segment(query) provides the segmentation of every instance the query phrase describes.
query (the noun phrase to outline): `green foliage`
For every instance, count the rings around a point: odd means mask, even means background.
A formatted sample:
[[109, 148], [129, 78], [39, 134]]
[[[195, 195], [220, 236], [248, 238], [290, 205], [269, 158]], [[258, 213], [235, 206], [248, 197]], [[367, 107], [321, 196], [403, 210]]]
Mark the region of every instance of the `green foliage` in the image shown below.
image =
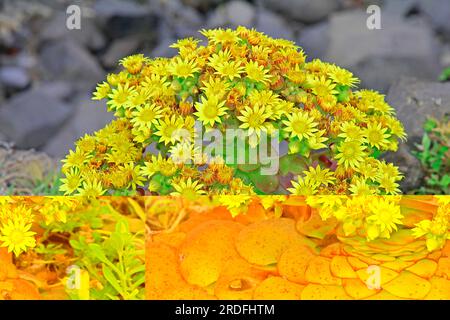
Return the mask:
[[97, 288], [90, 288], [90, 294], [93, 299], [105, 299], [122, 300], [141, 299], [144, 295], [145, 271], [143, 241], [138, 233], [134, 235], [130, 233], [128, 222], [123, 216], [116, 222], [114, 231], [106, 235], [102, 233], [95, 237], [93, 242], [88, 242], [85, 236], [79, 236], [69, 242], [75, 251], [76, 256], [81, 258], [76, 262], [80, 267], [89, 271], [89, 275], [101, 283]]
[[450, 120], [448, 116], [439, 121], [430, 117], [424, 124], [424, 134], [420, 145], [417, 145], [417, 150], [413, 153], [420, 161], [425, 172], [425, 185], [415, 192], [421, 194], [448, 194], [450, 190]]
[[444, 69], [441, 73], [439, 77], [439, 80], [444, 82], [445, 81], [450, 81], [450, 67], [448, 67]]

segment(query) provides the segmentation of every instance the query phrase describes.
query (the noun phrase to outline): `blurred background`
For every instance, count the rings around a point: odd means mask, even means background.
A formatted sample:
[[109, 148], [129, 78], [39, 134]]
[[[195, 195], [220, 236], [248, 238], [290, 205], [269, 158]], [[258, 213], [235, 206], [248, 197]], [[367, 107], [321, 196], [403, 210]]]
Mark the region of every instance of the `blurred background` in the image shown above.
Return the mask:
[[[62, 159], [77, 138], [101, 128], [113, 118], [107, 113], [104, 102], [92, 101], [91, 94], [97, 82], [102, 81], [107, 73], [117, 71], [119, 58], [135, 53], [143, 53], [148, 57], [171, 56], [177, 53], [168, 46], [181, 37], [200, 36], [198, 30], [205, 28], [246, 26], [255, 28], [271, 36], [293, 40], [304, 49], [310, 60], [316, 58], [335, 63], [352, 71], [362, 80], [361, 87], [379, 90], [386, 95], [389, 103], [395, 108], [409, 135], [408, 143], [400, 148], [398, 153], [385, 156], [407, 174], [402, 186], [404, 192], [420, 187], [425, 175], [424, 163], [413, 154], [417, 144], [423, 140], [423, 125], [428, 115], [442, 119], [450, 110], [450, 68], [450, 29], [450, 0], [385, 0], [381, 1], [347, 0], [133, 0], [129, 1], [113, 0], [0, 0], [0, 193], [6, 193], [12, 170], [20, 179], [36, 174], [40, 180]], [[81, 30], [69, 30], [66, 26], [68, 6], [76, 4], [81, 8]], [[381, 7], [381, 30], [368, 30], [366, 23], [370, 15], [365, 9], [374, 4]], [[18, 168], [28, 168], [17, 173]]]

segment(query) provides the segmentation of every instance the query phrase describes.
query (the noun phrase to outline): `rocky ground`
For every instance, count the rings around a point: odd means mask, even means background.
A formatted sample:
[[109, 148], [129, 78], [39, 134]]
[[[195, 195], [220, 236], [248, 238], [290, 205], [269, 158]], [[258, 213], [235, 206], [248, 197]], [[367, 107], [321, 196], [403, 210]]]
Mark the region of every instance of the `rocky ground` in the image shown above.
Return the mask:
[[[168, 46], [180, 37], [198, 35], [197, 30], [205, 28], [243, 25], [256, 28], [272, 36], [294, 40], [304, 48], [309, 57], [334, 62], [353, 71], [362, 81], [362, 86], [383, 91], [405, 125], [410, 139], [396, 155], [386, 155], [406, 171], [405, 192], [420, 185], [422, 176], [419, 162], [411, 154], [411, 150], [422, 135], [421, 125], [428, 114], [439, 118], [450, 111], [450, 83], [438, 83], [437, 79], [443, 68], [450, 66], [450, 0], [386, 0], [382, 1], [348, 0], [233, 0], [141, 0], [131, 1], [109, 0], [56, 1], [46, 0], [0, 0], [0, 141], [12, 142], [19, 149], [35, 149], [44, 152], [54, 159], [61, 159], [77, 138], [101, 128], [112, 119], [102, 103], [90, 101], [90, 95], [96, 84], [109, 72], [116, 70], [118, 59], [139, 51], [151, 57], [172, 55], [176, 52]], [[79, 4], [82, 11], [81, 30], [66, 29], [66, 8], [72, 4]], [[378, 4], [382, 7], [381, 30], [369, 30], [366, 26], [367, 14], [366, 9], [369, 4]]]

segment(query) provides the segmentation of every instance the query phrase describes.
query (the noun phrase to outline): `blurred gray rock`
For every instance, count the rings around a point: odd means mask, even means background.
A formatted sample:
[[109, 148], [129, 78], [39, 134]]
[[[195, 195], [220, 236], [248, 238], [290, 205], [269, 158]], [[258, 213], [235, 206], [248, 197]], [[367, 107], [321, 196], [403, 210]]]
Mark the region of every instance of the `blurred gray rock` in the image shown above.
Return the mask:
[[450, 38], [450, 0], [427, 0], [425, 1], [417, 1], [419, 6], [420, 10], [424, 12], [432, 22], [434, 27], [438, 30], [444, 33], [449, 40]]
[[109, 68], [118, 65], [120, 59], [131, 54], [135, 53], [138, 48], [140, 44], [140, 39], [136, 37], [127, 37], [125, 38], [117, 39], [113, 41], [106, 52], [101, 58], [103, 65]]
[[110, 38], [119, 38], [129, 36], [139, 36], [150, 41], [154, 38], [154, 34], [152, 31], [157, 28], [158, 18], [154, 11], [150, 3], [134, 1], [118, 0], [99, 0], [94, 3], [93, 9], [94, 9], [96, 15], [95, 19], [102, 27], [103, 32]]
[[423, 134], [423, 125], [428, 115], [438, 119], [442, 118], [446, 113], [450, 113], [450, 83], [443, 83], [419, 80], [412, 78], [402, 78], [390, 88], [386, 99], [389, 104], [396, 109], [399, 120], [404, 124], [408, 137], [408, 143], [411, 147], [415, 143], [420, 142]]
[[184, 4], [188, 5], [189, 6], [195, 7], [204, 11], [205, 11], [221, 3], [225, 2], [225, 0], [182, 0]]
[[0, 68], [0, 81], [4, 86], [5, 88], [10, 89], [23, 89], [27, 87], [30, 83], [30, 78], [26, 70], [20, 67], [14, 66], [4, 66]]
[[244, 1], [237, 0], [233, 0], [217, 7], [209, 16], [207, 20], [207, 27], [212, 28], [226, 26], [236, 27], [240, 25], [250, 27], [254, 26], [255, 14], [255, 9], [252, 4]]
[[191, 7], [180, 5], [179, 9], [168, 11], [166, 15], [166, 22], [168, 23], [174, 34], [177, 38], [181, 38], [193, 36], [198, 36], [198, 31], [204, 27], [205, 23], [203, 18], [196, 10]]
[[65, 81], [52, 81], [50, 82], [46, 82], [37, 84], [35, 88], [46, 95], [51, 96], [57, 99], [62, 100], [69, 100], [69, 99], [73, 93], [73, 88], [70, 83], [69, 83]]
[[326, 55], [329, 41], [329, 22], [325, 21], [311, 26], [306, 27], [301, 30], [300, 35], [298, 39], [297, 44], [303, 48], [308, 57], [321, 59], [324, 59]]
[[412, 76], [425, 79], [435, 79], [439, 73], [439, 46], [433, 35], [431, 28], [427, 25], [418, 21], [413, 22], [404, 20], [397, 16], [384, 13], [381, 20], [382, 30], [371, 30], [366, 27], [367, 14], [361, 10], [335, 13], [331, 16], [328, 31], [329, 44], [327, 49], [326, 60], [333, 62], [354, 72], [362, 81], [362, 86], [386, 92], [391, 84], [403, 76]]
[[70, 116], [73, 110], [65, 103], [37, 89], [33, 89], [16, 95], [0, 108], [0, 130], [9, 140], [13, 142], [20, 148], [36, 148], [45, 144], [58, 130]]
[[51, 80], [64, 80], [71, 81], [75, 86], [75, 83], [84, 87], [88, 87], [96, 83], [104, 77], [104, 72], [97, 61], [96, 58], [80, 45], [71, 40], [63, 40], [65, 41], [52, 42], [45, 45], [42, 49], [40, 55], [41, 63], [43, 70], [43, 78]]
[[73, 102], [74, 115], [64, 126], [59, 132], [50, 139], [43, 149], [48, 154], [58, 159], [62, 159], [68, 152], [68, 150], [73, 148], [74, 142], [87, 133], [88, 134], [92, 133], [97, 130], [101, 129], [113, 119], [113, 114], [106, 111], [105, 101], [96, 101], [92, 100], [90, 95], [79, 95]]
[[152, 49], [149, 55], [152, 58], [159, 57], [172, 57], [176, 55], [178, 51], [174, 48], [172, 48], [169, 46], [177, 41], [173, 38], [163, 38], [156, 47]]
[[288, 24], [286, 20], [280, 15], [271, 11], [262, 8], [258, 8], [257, 12], [256, 21], [256, 29], [261, 32], [263, 32], [268, 35], [275, 38], [282, 38], [294, 41], [295, 40], [294, 31], [292, 27], [292, 23]]
[[81, 19], [81, 29], [77, 29], [69, 30], [66, 26], [66, 22], [67, 16], [65, 12], [59, 12], [50, 20], [46, 23], [43, 29], [39, 34], [42, 41], [59, 41], [65, 39], [71, 39], [94, 51], [100, 50], [105, 46], [106, 42], [105, 38], [96, 25], [93, 18], [83, 17]]
[[411, 149], [408, 145], [404, 144], [400, 144], [399, 149], [395, 152], [390, 152], [383, 156], [383, 159], [396, 165], [399, 169], [404, 175], [404, 179], [400, 180], [400, 188], [404, 194], [416, 189], [420, 188], [424, 174], [420, 161], [411, 154]]
[[417, 0], [384, 0], [382, 8], [383, 12], [385, 12], [389, 14], [393, 14], [398, 15], [403, 17], [407, 15], [412, 9], [416, 7], [417, 3]]
[[312, 23], [320, 21], [326, 18], [331, 13], [339, 8], [339, 1], [335, 0], [265, 0], [261, 0], [262, 3], [269, 8], [284, 15], [300, 21], [306, 23]]

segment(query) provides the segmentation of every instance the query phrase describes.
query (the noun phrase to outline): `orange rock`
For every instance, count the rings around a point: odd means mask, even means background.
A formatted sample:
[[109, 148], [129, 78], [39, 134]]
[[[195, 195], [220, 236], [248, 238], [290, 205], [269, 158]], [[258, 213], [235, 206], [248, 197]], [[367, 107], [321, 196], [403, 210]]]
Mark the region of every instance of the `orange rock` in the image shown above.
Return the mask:
[[[379, 280], [379, 284], [382, 286], [387, 283], [399, 276], [399, 273], [387, 268], [383, 267], [377, 267], [380, 269], [374, 268], [369, 270], [370, 266], [369, 267], [365, 269], [361, 269], [357, 271], [356, 272], [360, 280], [364, 282], [365, 284], [369, 280], [370, 283], [375, 285], [374, 280], [375, 282]], [[379, 274], [379, 279], [377, 279], [377, 278]]]
[[430, 281], [431, 287], [429, 294], [424, 298], [427, 300], [450, 300], [450, 280], [438, 277], [431, 277], [429, 281]]
[[270, 272], [265, 271], [255, 267], [242, 258], [238, 257], [239, 258], [234, 258], [227, 261], [214, 287], [214, 293], [219, 299], [232, 300], [238, 300], [243, 299], [248, 300], [252, 299], [254, 291], [257, 285], [265, 279]]
[[349, 263], [355, 271], [361, 269], [365, 268], [364, 269], [368, 267], [368, 264], [364, 262], [358, 258], [349, 256], [347, 259]]
[[221, 220], [211, 220], [205, 222], [193, 229], [187, 234], [186, 239], [180, 248], [180, 256], [181, 260], [180, 267], [181, 273], [186, 281], [191, 284], [206, 287], [218, 280], [220, 273], [226, 261], [238, 255], [235, 249], [234, 242], [243, 226], [237, 222]]
[[14, 287], [13, 291], [10, 294], [12, 300], [38, 300], [41, 298], [37, 287], [31, 283], [27, 281], [20, 279], [10, 279], [12, 280], [8, 280], [13, 283]]
[[308, 266], [311, 261], [315, 256], [315, 255], [310, 248], [302, 245], [291, 245], [287, 250], [283, 252], [279, 260], [278, 265], [278, 271], [280, 275], [286, 278], [290, 281], [302, 284], [307, 284], [308, 282], [306, 279], [305, 273]]
[[283, 205], [283, 216], [287, 218], [291, 218], [297, 221], [298, 220], [308, 220], [311, 214], [311, 207], [304, 205]]
[[344, 255], [344, 253], [342, 249], [342, 244], [338, 242], [334, 243], [333, 243], [327, 246], [320, 251], [320, 255], [324, 257], [331, 258], [332, 258], [335, 256], [339, 256]]
[[351, 297], [355, 299], [362, 299], [367, 298], [376, 294], [380, 291], [379, 290], [373, 289], [369, 289], [367, 285], [359, 279], [343, 279], [343, 287], [346, 293]]
[[410, 267], [405, 270], [407, 270], [423, 278], [428, 278], [432, 277], [435, 273], [437, 269], [438, 264], [435, 261], [427, 259], [424, 259], [417, 262], [417, 263]]
[[413, 265], [415, 263], [411, 261], [404, 261], [397, 259], [394, 261], [390, 261], [382, 263], [381, 266], [388, 268], [397, 272], [399, 272]]
[[312, 284], [308, 284], [303, 290], [301, 296], [301, 300], [351, 300], [352, 298], [346, 294], [345, 290], [340, 286], [328, 285]]
[[50, 288], [46, 290], [42, 293], [42, 299], [45, 300], [68, 300], [69, 298], [64, 285], [60, 285], [62, 286], [54, 287]]
[[167, 245], [162, 243], [148, 243], [146, 247], [146, 293], [148, 299], [156, 299], [164, 294], [174, 290], [184, 282], [178, 267], [178, 258], [175, 250]]
[[201, 224], [210, 220], [227, 220], [231, 221], [232, 217], [229, 211], [224, 207], [222, 206], [218, 206], [207, 212], [199, 212], [195, 211], [190, 213], [188, 219], [180, 223], [177, 229], [179, 231], [187, 233]]
[[168, 233], [160, 233], [153, 235], [152, 240], [155, 242], [160, 242], [166, 244], [170, 246], [178, 249], [186, 238], [186, 233], [182, 232], [172, 232]]
[[385, 290], [383, 290], [378, 293], [377, 294], [364, 299], [365, 300], [403, 300], [403, 299], [397, 296], [393, 295]]
[[445, 257], [450, 257], [450, 240], [447, 240], [444, 246], [441, 251], [442, 252], [442, 256]]
[[236, 242], [236, 248], [240, 255], [249, 262], [258, 265], [267, 265], [277, 263], [282, 253], [290, 246], [294, 244], [309, 244], [312, 242], [306, 239], [297, 232], [295, 228], [295, 224], [294, 220], [285, 218], [276, 218], [254, 223], [244, 228], [240, 233]]
[[148, 243], [146, 249], [146, 299], [153, 299], [214, 299], [214, 296], [208, 295], [206, 291], [198, 287], [187, 284], [182, 277], [178, 265], [178, 255], [175, 249], [163, 243]]
[[3, 281], [7, 279], [16, 278], [18, 277], [17, 269], [16, 269], [15, 265], [10, 262], [0, 262], [0, 281]]
[[300, 300], [301, 296], [304, 286], [291, 282], [283, 278], [270, 276], [262, 282], [257, 286], [254, 292], [253, 299], [258, 300]]
[[336, 256], [332, 258], [330, 266], [331, 273], [336, 277], [341, 278], [358, 278], [357, 274], [355, 272], [352, 268], [345, 256]]
[[299, 232], [304, 235], [307, 236], [320, 239], [323, 239], [334, 231], [338, 223], [338, 222], [335, 218], [331, 218], [324, 221], [322, 219], [317, 211], [313, 209], [313, 210], [308, 220], [304, 220], [300, 219], [297, 222], [296, 227]]
[[337, 278], [333, 276], [330, 270], [330, 266], [331, 260], [328, 258], [318, 256], [313, 258], [307, 268], [305, 273], [305, 277], [308, 282], [313, 283], [325, 285], [341, 285], [342, 283], [341, 279]]
[[432, 260], [436, 262], [438, 262], [438, 261], [443, 255], [441, 251], [434, 251], [430, 253], [427, 257], [427, 258]]
[[444, 257], [446, 258], [440, 258], [438, 262], [438, 267], [436, 273], [437, 276], [440, 276], [450, 280], [450, 258]]
[[244, 214], [237, 215], [234, 219], [237, 222], [241, 223], [245, 225], [256, 222], [264, 220], [267, 218], [266, 212], [262, 205], [256, 201], [252, 201], [248, 207], [248, 211]]
[[8, 253], [7, 248], [4, 247], [0, 247], [0, 263], [12, 263], [12, 253]]
[[403, 271], [400, 275], [388, 283], [383, 285], [383, 289], [396, 296], [407, 299], [422, 299], [430, 292], [431, 286], [430, 282], [427, 281], [408, 271]]

